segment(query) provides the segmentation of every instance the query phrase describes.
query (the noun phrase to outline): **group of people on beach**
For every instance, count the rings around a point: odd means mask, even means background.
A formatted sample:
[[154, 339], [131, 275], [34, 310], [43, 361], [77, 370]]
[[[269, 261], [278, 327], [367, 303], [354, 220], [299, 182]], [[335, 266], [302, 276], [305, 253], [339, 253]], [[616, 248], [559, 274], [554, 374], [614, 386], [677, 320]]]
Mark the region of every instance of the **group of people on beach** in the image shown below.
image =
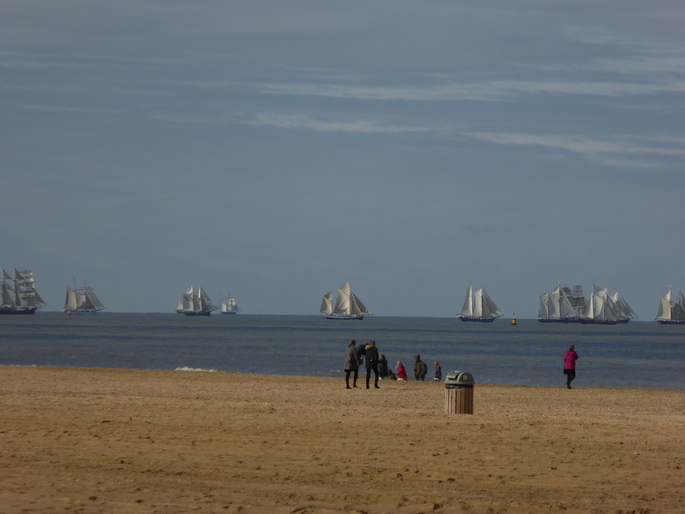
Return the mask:
[[[379, 389], [379, 379], [389, 379], [403, 381], [407, 380], [407, 370], [400, 360], [397, 360], [396, 373], [389, 367], [386, 357], [378, 352], [375, 341], [357, 344], [354, 339], [348, 343], [344, 364], [346, 389], [357, 388], [358, 375], [360, 366], [364, 365], [366, 369], [366, 389], [370, 389], [371, 372], [374, 376], [374, 388]], [[417, 381], [424, 381], [428, 372], [427, 366], [417, 353], [414, 357], [414, 376]], [[440, 364], [436, 361], [434, 365], [434, 381], [439, 381], [443, 378]], [[352, 386], [349, 385], [351, 376], [353, 381]]]
[[[357, 344], [354, 339], [348, 343], [344, 364], [346, 389], [357, 388], [358, 373], [360, 367], [363, 363], [366, 368], [366, 389], [370, 389], [370, 380], [372, 371], [374, 375], [374, 388], [379, 389], [379, 379], [387, 378], [400, 381], [407, 380], [407, 370], [400, 360], [397, 361], [396, 373], [389, 368], [386, 357], [378, 352], [375, 341]], [[570, 345], [564, 356], [564, 373], [566, 377], [566, 387], [572, 390], [571, 383], [575, 378], [576, 374], [575, 368], [578, 357], [574, 345]], [[424, 381], [427, 374], [427, 366], [417, 353], [414, 357], [414, 376], [417, 381]], [[436, 361], [434, 365], [434, 381], [441, 381], [442, 377], [441, 365]], [[350, 376], [354, 381], [350, 387]]]

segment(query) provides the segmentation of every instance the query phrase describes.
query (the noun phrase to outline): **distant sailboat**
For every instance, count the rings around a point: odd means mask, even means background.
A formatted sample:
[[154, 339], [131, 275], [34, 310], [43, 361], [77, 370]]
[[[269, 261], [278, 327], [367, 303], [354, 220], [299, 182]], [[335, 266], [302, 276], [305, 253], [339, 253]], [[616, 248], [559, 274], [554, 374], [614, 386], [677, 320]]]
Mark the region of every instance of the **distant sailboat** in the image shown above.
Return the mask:
[[675, 302], [672, 298], [672, 290], [670, 286], [667, 293], [661, 297], [658, 314], [655, 320], [662, 324], [685, 324], [685, 299], [683, 296], [682, 292], [679, 292], [679, 301]]
[[343, 320], [362, 320], [365, 314], [373, 314], [351, 290], [349, 282], [346, 282], [339, 290], [334, 307], [332, 297], [331, 291], [324, 295], [321, 305], [320, 311], [326, 319]]
[[240, 309], [237, 304], [235, 299], [231, 297], [230, 292], [229, 292], [224, 301], [221, 302], [221, 314], [235, 314], [240, 311]]
[[606, 288], [601, 288], [593, 283], [593, 289], [586, 309], [579, 321], [584, 324], [607, 324], [626, 323], [637, 316], [625, 300], [617, 293], [609, 295]]
[[3, 276], [0, 288], [1, 289], [2, 303], [0, 307], [0, 314], [17, 315], [33, 315], [37, 309], [46, 305], [34, 287], [35, 282], [32, 270], [18, 270], [15, 268], [13, 277], [3, 269], [2, 272]]
[[567, 287], [563, 287], [559, 285], [554, 289], [540, 296], [538, 320], [545, 323], [570, 323], [578, 321], [578, 316], [572, 304], [568, 294], [570, 292]]
[[473, 291], [472, 283], [469, 284], [461, 313], [456, 316], [463, 321], [487, 322], [491, 322], [495, 319], [503, 315], [495, 303], [482, 288], [477, 291]]
[[216, 310], [209, 297], [201, 287], [198, 287], [196, 292], [192, 286], [187, 290], [184, 294], [182, 299], [178, 301], [176, 312], [185, 314], [187, 316], [210, 316], [212, 311]]
[[84, 286], [80, 288], [75, 287], [67, 289], [64, 310], [65, 313], [70, 315], [89, 314], [95, 314], [99, 311], [105, 308], [98, 298], [92, 288], [84, 284]]

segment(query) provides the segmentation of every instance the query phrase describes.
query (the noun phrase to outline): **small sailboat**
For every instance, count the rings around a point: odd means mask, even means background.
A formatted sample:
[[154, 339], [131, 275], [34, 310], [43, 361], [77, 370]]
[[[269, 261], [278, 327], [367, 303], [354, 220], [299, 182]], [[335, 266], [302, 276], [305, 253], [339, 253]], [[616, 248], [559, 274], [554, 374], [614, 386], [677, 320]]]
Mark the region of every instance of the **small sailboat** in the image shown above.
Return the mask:
[[511, 325], [517, 325], [517, 320], [515, 314], [516, 313], [513, 313], [511, 321]]
[[494, 302], [482, 288], [474, 292], [471, 282], [469, 284], [461, 313], [455, 316], [463, 321], [486, 322], [491, 322], [495, 319], [502, 316], [503, 314]]
[[3, 269], [2, 272], [3, 277], [0, 287], [1, 291], [2, 303], [0, 306], [0, 315], [33, 315], [37, 309], [46, 305], [36, 290], [34, 276], [32, 270], [17, 270], [15, 267], [13, 276], [8, 273]]
[[187, 316], [210, 316], [212, 311], [217, 309], [211, 302], [211, 300], [204, 290], [199, 286], [195, 292], [192, 284], [184, 294], [182, 299], [178, 301], [176, 312], [184, 314]]
[[661, 297], [658, 313], [655, 320], [662, 324], [685, 324], [685, 299], [683, 296], [682, 292], [679, 292], [679, 299], [676, 303], [672, 298], [672, 289], [670, 286], [667, 293]]
[[237, 304], [235, 299], [230, 296], [230, 291], [225, 298], [225, 299], [221, 301], [221, 314], [235, 314], [241, 310]]
[[338, 291], [335, 304], [334, 306], [331, 291], [324, 295], [321, 305], [320, 311], [326, 319], [341, 320], [362, 320], [365, 314], [373, 314], [355, 294], [351, 290], [349, 282], [346, 282]]
[[94, 314], [105, 308], [91, 287], [84, 283], [84, 287], [77, 288], [75, 284], [73, 288], [67, 288], [66, 299], [65, 298], [64, 312], [69, 315]]

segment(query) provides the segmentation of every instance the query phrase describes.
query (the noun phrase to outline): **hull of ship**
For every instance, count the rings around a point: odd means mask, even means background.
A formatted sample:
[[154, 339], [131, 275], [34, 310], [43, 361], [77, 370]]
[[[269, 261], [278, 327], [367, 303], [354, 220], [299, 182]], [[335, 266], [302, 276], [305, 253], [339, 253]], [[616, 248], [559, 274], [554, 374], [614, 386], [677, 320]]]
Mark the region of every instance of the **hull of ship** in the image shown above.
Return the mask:
[[555, 319], [553, 318], [538, 318], [538, 321], [544, 323], [577, 323], [580, 321], [576, 318]]
[[363, 314], [355, 315], [349, 314], [351, 315], [337, 314], [329, 314], [324, 316], [326, 319], [335, 320], [363, 320]]
[[197, 312], [189, 311], [176, 311], [190, 317], [201, 316], [209, 316], [211, 315], [211, 311], [201, 311]]
[[222, 314], [233, 314], [233, 315], [237, 314], [237, 311], [221, 311]]
[[581, 319], [580, 318], [579, 323], [584, 324], [589, 324], [608, 325], [616, 325], [618, 321], [601, 320], [585, 319]]
[[92, 315], [97, 314], [98, 310], [90, 309], [65, 309], [64, 312], [68, 315]]
[[38, 308], [17, 309], [7, 308], [9, 309], [2, 308], [4, 309], [0, 309], [0, 315], [33, 315]]
[[466, 316], [458, 316], [459, 319], [464, 322], [480, 322], [489, 323], [493, 322], [495, 318], [485, 318]]
[[658, 323], [668, 325], [685, 325], [685, 320], [675, 320], [657, 319]]

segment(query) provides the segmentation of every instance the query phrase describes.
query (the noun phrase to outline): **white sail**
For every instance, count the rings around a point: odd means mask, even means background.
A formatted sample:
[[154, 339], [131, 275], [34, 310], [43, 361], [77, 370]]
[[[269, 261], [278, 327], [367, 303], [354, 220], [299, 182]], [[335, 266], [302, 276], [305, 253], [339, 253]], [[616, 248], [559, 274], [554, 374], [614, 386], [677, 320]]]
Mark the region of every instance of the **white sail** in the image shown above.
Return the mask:
[[539, 302], [538, 319], [546, 319], [550, 318], [549, 305], [549, 299], [550, 293], [545, 293], [540, 296]]
[[672, 312], [671, 314], [673, 304], [672, 299], [672, 290], [670, 287], [667, 293], [661, 297], [660, 302], [659, 308], [656, 319], [659, 320], [672, 320]]
[[473, 293], [472, 284], [470, 281], [467, 291], [465, 299], [463, 305], [462, 310], [459, 316], [470, 317], [474, 315], [474, 310]]
[[346, 315], [351, 315], [350, 297], [351, 289], [349, 282], [346, 282], [342, 287], [338, 289], [335, 306], [333, 311], [335, 314]]
[[333, 310], [332, 299], [332, 293], [329, 291], [328, 293], [324, 295], [322, 301], [321, 305], [320, 312], [324, 314], [332, 314]]

